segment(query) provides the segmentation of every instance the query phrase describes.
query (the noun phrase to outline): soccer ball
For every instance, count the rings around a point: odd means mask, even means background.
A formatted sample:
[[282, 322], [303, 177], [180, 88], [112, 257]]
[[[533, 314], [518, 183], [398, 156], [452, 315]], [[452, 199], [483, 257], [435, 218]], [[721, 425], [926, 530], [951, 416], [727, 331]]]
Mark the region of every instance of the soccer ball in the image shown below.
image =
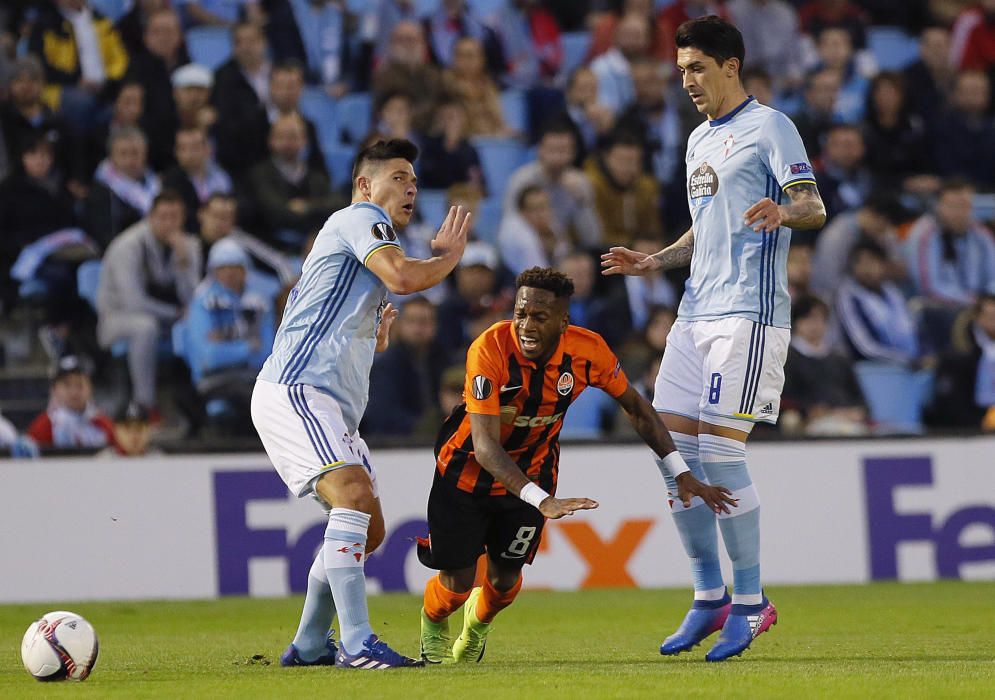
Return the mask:
[[92, 625], [78, 614], [65, 611], [53, 611], [46, 614], [29, 626], [22, 639], [21, 648], [22, 661], [28, 672], [39, 681], [75, 680], [80, 681], [87, 679], [95, 664], [99, 648], [97, 637]]

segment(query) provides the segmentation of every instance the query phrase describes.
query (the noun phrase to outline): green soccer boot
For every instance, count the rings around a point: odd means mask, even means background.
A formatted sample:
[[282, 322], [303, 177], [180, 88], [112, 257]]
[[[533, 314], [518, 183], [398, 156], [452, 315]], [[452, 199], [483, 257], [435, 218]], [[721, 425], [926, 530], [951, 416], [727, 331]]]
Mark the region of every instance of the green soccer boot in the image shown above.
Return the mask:
[[485, 623], [478, 620], [475, 610], [477, 601], [482, 592], [482, 587], [475, 587], [464, 605], [464, 618], [463, 629], [454, 643], [452, 653], [455, 662], [479, 662], [484, 654], [487, 635], [491, 627], [491, 623]]
[[428, 664], [440, 664], [446, 662], [452, 662], [451, 641], [449, 631], [449, 622], [447, 618], [441, 622], [436, 623], [429, 619], [423, 607], [421, 613], [421, 658]]

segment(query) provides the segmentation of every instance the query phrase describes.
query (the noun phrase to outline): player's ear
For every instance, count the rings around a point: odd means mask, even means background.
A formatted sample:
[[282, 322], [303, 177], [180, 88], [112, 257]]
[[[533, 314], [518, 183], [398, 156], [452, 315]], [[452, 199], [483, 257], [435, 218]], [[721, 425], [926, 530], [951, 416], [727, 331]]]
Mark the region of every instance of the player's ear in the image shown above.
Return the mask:
[[733, 57], [726, 60], [724, 66], [727, 76], [731, 78], [737, 75], [740, 71], [740, 62], [738, 58]]

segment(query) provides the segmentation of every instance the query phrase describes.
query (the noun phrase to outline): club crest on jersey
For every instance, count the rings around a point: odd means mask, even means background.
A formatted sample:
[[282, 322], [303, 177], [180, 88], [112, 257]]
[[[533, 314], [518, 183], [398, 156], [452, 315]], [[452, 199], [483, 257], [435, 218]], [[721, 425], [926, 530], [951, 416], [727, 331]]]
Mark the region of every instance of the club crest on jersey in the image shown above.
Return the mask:
[[382, 241], [397, 241], [397, 236], [390, 224], [383, 222], [378, 222], [373, 225], [371, 232], [374, 237]]
[[689, 179], [688, 186], [689, 197], [694, 205], [703, 205], [709, 203], [719, 189], [719, 180], [715, 171], [706, 161], [692, 171]]
[[472, 394], [476, 400], [485, 400], [491, 395], [493, 388], [492, 381], [482, 375], [478, 375], [473, 378], [472, 385]]
[[574, 376], [568, 372], [563, 372], [559, 378], [557, 384], [557, 390], [560, 395], [565, 396], [570, 394], [574, 386]]

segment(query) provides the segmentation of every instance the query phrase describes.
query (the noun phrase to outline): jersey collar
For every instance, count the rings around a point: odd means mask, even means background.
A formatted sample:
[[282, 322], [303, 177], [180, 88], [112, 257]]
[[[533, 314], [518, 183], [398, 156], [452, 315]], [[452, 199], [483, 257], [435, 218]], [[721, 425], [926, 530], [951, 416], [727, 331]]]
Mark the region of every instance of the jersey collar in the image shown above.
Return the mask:
[[716, 127], [727, 123], [732, 119], [752, 101], [755, 99], [751, 94], [746, 100], [736, 107], [730, 112], [721, 118], [714, 120], [709, 120], [709, 127]]

